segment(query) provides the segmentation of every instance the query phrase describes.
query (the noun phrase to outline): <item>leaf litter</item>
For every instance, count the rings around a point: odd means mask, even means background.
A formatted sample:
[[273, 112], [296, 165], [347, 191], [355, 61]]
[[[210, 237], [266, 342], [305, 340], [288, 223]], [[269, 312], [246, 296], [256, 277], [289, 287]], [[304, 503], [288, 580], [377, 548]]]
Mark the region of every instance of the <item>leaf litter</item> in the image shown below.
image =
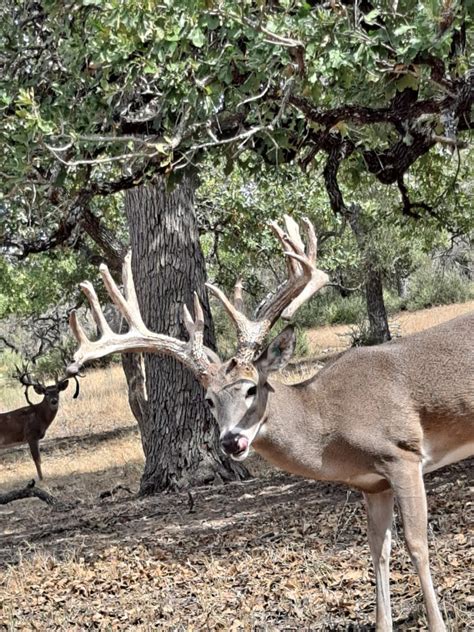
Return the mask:
[[[375, 602], [374, 581], [366, 535], [365, 514], [360, 495], [340, 487], [277, 474], [265, 477], [219, 487], [203, 487], [193, 490], [194, 506], [190, 514], [188, 493], [165, 494], [145, 499], [116, 496], [96, 502], [85, 502], [68, 511], [55, 511], [32, 500], [20, 501], [3, 529], [0, 551], [0, 630], [195, 630], [260, 631], [373, 630]], [[470, 460], [426, 477], [429, 497], [431, 566], [440, 602], [450, 630], [474, 629], [472, 589], [474, 564], [472, 505], [467, 499], [474, 461]], [[400, 521], [396, 517], [391, 568], [391, 587], [395, 628], [400, 631], [427, 629], [420, 589], [404, 546]]]

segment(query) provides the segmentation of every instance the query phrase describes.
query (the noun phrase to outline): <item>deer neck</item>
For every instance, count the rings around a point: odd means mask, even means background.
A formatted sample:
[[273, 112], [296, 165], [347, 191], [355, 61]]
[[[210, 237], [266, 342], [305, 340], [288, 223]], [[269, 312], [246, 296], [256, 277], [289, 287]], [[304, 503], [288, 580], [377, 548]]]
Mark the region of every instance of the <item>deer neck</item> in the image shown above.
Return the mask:
[[45, 397], [39, 404], [37, 404], [36, 412], [41, 423], [41, 428], [44, 432], [47, 430], [53, 421], [57, 414], [58, 410], [58, 406], [52, 407], [47, 401]]
[[322, 422], [313, 398], [309, 404], [312, 388], [305, 387], [297, 388], [279, 383], [273, 383], [272, 387], [274, 392], [269, 393], [262, 425], [258, 435], [252, 444], [256, 451], [277, 467], [291, 473], [313, 478], [325, 478], [322, 469], [322, 458], [325, 442]]

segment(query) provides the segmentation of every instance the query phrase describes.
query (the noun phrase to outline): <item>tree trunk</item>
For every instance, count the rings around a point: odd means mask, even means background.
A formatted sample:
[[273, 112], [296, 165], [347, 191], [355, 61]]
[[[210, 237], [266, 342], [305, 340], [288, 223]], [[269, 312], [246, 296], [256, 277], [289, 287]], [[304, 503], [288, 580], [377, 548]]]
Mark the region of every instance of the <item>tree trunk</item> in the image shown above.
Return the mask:
[[383, 286], [382, 275], [380, 271], [372, 266], [369, 253], [366, 264], [366, 271], [367, 277], [365, 285], [367, 311], [369, 323], [369, 332], [370, 344], [379, 344], [387, 341], [391, 339], [388, 323], [387, 315], [383, 297]]
[[[183, 339], [187, 337], [182, 318], [183, 305], [193, 306], [193, 292], [197, 290], [205, 315], [205, 345], [215, 349], [215, 340], [209, 305], [205, 288], [205, 263], [200, 247], [194, 208], [194, 193], [197, 181], [193, 174], [188, 172], [171, 192], [167, 192], [165, 179], [159, 179], [156, 184], [135, 188], [126, 193], [125, 206], [130, 229], [130, 240], [133, 254], [132, 265], [138, 299], [144, 322], [151, 330]], [[191, 372], [171, 357], [146, 354], [145, 359], [147, 401], [141, 423], [142, 439], [146, 460], [140, 491], [142, 495], [218, 480], [235, 480], [249, 475], [243, 466], [228, 459], [220, 451], [215, 423], [204, 401], [204, 391]]]
[[353, 205], [350, 210], [349, 223], [363, 257], [365, 272], [366, 276], [365, 287], [366, 302], [369, 327], [369, 335], [366, 344], [379, 344], [387, 341], [391, 339], [386, 310], [383, 295], [383, 279], [381, 271], [375, 262], [377, 258], [374, 254], [370, 244], [370, 240], [367, 231], [360, 218], [361, 210], [359, 206]]

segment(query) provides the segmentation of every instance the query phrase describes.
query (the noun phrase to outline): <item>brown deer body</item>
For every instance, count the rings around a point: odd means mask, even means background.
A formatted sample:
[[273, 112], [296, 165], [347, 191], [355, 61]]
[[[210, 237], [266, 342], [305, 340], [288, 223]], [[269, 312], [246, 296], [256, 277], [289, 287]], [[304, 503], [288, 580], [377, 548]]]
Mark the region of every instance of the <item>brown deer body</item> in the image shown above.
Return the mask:
[[[389, 475], [398, 462], [413, 462], [427, 473], [474, 454], [474, 344], [466, 352], [466, 343], [474, 333], [474, 312], [417, 334], [375, 347], [351, 349], [330, 362], [310, 380], [289, 387], [275, 381], [264, 412], [266, 420], [252, 444], [255, 449], [282, 469], [311, 478], [344, 482], [370, 494], [383, 491], [396, 484]], [[283, 420], [294, 419], [289, 426]]]
[[[0, 444], [1, 448], [27, 443], [34, 461], [39, 479], [43, 480], [39, 443], [54, 420], [58, 411], [60, 392], [66, 389], [68, 385], [68, 379], [61, 380], [50, 386], [45, 386], [37, 381], [33, 381], [24, 373], [20, 376], [20, 380], [26, 388], [32, 386], [37, 394], [44, 394], [43, 401], [33, 405], [29, 400], [26, 389], [25, 395], [28, 402], [27, 406], [11, 411], [0, 414]], [[74, 396], [78, 396], [78, 384]]]
[[118, 352], [141, 351], [173, 355], [191, 369], [206, 390], [206, 398], [219, 427], [222, 450], [238, 461], [247, 458], [251, 446], [280, 468], [310, 478], [340, 482], [363, 491], [368, 515], [368, 538], [376, 576], [376, 630], [387, 632], [392, 629], [389, 584], [389, 561], [394, 498], [399, 502], [406, 542], [421, 583], [430, 631], [441, 632], [445, 629], [431, 580], [427, 540], [427, 510], [423, 474], [474, 454], [474, 312], [408, 338], [376, 347], [351, 350], [330, 361], [315, 377], [293, 387], [268, 381], [268, 376], [288, 363], [297, 342], [292, 326], [286, 328], [261, 351], [263, 340], [279, 316], [290, 320], [297, 308], [327, 283], [327, 275], [316, 268], [316, 237], [308, 221], [308, 246], [306, 252], [295, 222], [285, 217], [287, 233], [273, 225], [287, 257], [288, 279], [259, 310], [258, 320], [251, 321], [242, 311], [241, 289], [237, 286], [233, 304], [217, 287], [207, 286], [221, 301], [237, 329], [238, 348], [234, 358], [222, 363], [214, 352], [202, 346], [204, 321], [199, 300], [195, 300], [195, 321], [185, 307], [184, 320], [190, 339], [186, 342], [149, 331], [141, 319], [132, 279], [129, 256], [124, 267], [125, 298], [119, 291], [106, 267], [100, 267], [108, 293], [130, 325], [129, 332], [121, 335], [110, 331], [91, 283], [82, 284], [103, 337], [90, 342], [73, 313], [70, 324], [80, 345], [68, 373], [75, 375], [84, 362]]

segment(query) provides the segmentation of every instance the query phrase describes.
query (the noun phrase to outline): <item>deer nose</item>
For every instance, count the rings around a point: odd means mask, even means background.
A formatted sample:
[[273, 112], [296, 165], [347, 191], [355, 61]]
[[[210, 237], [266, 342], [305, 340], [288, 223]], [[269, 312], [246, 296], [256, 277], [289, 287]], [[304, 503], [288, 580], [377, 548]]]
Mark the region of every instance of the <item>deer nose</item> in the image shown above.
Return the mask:
[[247, 438], [242, 435], [233, 433], [229, 433], [223, 437], [221, 441], [221, 445], [225, 453], [229, 455], [235, 455], [245, 451], [248, 447], [249, 443]]

